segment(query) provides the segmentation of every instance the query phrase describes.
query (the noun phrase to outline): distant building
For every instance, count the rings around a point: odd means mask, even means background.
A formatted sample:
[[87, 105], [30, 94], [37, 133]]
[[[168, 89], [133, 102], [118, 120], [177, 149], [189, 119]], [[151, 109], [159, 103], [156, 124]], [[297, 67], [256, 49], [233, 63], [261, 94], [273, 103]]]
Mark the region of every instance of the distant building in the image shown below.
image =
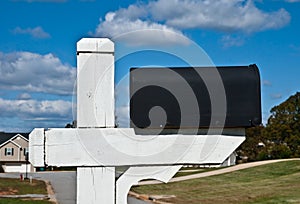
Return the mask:
[[185, 165], [185, 167], [192, 167], [209, 168], [215, 168], [224, 167], [233, 166], [237, 164], [237, 158], [238, 154], [234, 151], [233, 153], [229, 155], [223, 163], [219, 164], [204, 164], [196, 165], [198, 164], [190, 165]]
[[28, 141], [29, 134], [27, 133], [8, 133], [0, 132], [0, 170], [3, 172], [32, 172], [35, 170], [34, 169], [30, 163], [26, 164], [26, 154], [28, 154], [29, 146], [29, 139]]
[[235, 151], [220, 165], [220, 167], [224, 167], [236, 165], [236, 159], [238, 155]]

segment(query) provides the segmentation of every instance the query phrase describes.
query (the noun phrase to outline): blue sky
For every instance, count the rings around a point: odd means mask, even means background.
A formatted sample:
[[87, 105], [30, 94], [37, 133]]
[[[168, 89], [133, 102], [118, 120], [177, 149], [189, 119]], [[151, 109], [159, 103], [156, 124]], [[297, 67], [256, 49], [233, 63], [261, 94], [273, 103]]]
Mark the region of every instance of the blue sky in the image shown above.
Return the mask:
[[[122, 82], [121, 78], [128, 73], [129, 66], [154, 66], [207, 65], [207, 61], [203, 61], [198, 52], [200, 50], [205, 52], [213, 64], [220, 66], [225, 65], [247, 65], [255, 63], [261, 68], [263, 121], [267, 120], [271, 107], [280, 103], [299, 90], [300, 60], [300, 0], [234, 0], [230, 1], [222, 0], [211, 1], [179, 0], [136, 1], [130, 0], [121, 1], [113, 0], [108, 1], [86, 0], [1, 0], [0, 6], [0, 131], [30, 131], [35, 127], [63, 127], [74, 119], [73, 108], [73, 93], [76, 76], [76, 42], [83, 37], [109, 37], [116, 41], [116, 53], [117, 59], [116, 66], [117, 106], [117, 114], [122, 125], [128, 112], [127, 101], [122, 99], [128, 84]], [[182, 59], [182, 55], [191, 55], [191, 61], [186, 62]], [[170, 55], [170, 53], [179, 53], [179, 56]], [[130, 54], [123, 57], [122, 53]], [[156, 29], [151, 32], [147, 29]], [[150, 49], [157, 51], [144, 51]]]

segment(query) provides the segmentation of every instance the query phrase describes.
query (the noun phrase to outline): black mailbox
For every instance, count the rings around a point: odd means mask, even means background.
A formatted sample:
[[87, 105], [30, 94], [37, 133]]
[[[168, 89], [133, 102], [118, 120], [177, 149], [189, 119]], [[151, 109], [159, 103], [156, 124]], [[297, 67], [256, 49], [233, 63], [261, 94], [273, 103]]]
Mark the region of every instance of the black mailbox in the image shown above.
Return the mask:
[[[261, 102], [260, 79], [258, 67], [255, 65], [248, 66], [204, 67], [183, 67], [161, 68], [150, 67], [144, 68], [130, 68], [130, 111], [131, 127], [142, 129], [161, 128], [161, 125], [150, 120], [149, 115], [150, 110], [154, 107], [160, 107], [165, 110], [166, 120], [163, 129], [195, 128], [199, 129], [212, 128], [244, 128], [259, 125], [261, 124]], [[183, 125], [181, 118], [183, 113], [181, 109], [182, 102], [179, 102], [176, 95], [181, 94], [183, 96], [188, 95], [186, 89], [182, 88], [189, 86], [193, 96], [195, 96], [197, 103], [197, 107], [191, 106], [187, 113], [187, 119]], [[212, 97], [221, 95], [219, 93], [225, 93], [224, 103], [219, 105], [226, 107], [223, 113], [212, 111]], [[161, 120], [161, 114], [155, 115], [155, 111], [151, 116], [151, 120]], [[199, 121], [195, 124], [195, 113], [199, 114]], [[214, 84], [219, 84], [220, 80], [222, 85], [222, 90], [218, 87], [214, 87]], [[218, 118], [224, 118], [224, 122], [219, 124]], [[161, 86], [162, 82], [168, 85], [167, 87]], [[185, 103], [189, 103], [189, 98], [186, 98]], [[167, 73], [165, 69], [169, 69]], [[173, 72], [175, 74], [167, 74]], [[204, 75], [207, 78], [203, 79]], [[197, 112], [195, 108], [198, 108]]]

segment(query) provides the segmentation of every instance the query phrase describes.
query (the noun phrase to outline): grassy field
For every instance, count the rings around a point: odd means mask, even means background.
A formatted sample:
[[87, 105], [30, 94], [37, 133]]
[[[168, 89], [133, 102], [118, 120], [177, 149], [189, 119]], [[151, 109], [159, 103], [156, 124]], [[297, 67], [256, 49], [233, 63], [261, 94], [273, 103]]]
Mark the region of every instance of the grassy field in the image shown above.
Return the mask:
[[130, 190], [141, 194], [156, 195], [174, 195], [177, 197], [163, 200], [168, 202], [182, 204], [190, 203], [192, 204], [233, 203], [259, 203], [263, 204], [300, 203], [300, 161], [289, 161], [287, 162], [281, 162], [247, 169], [221, 175], [208, 177], [204, 178], [172, 183], [134, 187]]
[[[35, 194], [47, 194], [46, 185], [44, 181], [35, 180], [31, 183], [30, 184], [29, 180], [23, 181], [22, 182], [18, 179], [4, 178], [0, 178], [0, 195], [14, 195]], [[0, 198], [0, 204], [20, 204], [18, 203], [27, 204], [48, 204], [52, 202], [47, 201], [29, 200], [10, 198]]]

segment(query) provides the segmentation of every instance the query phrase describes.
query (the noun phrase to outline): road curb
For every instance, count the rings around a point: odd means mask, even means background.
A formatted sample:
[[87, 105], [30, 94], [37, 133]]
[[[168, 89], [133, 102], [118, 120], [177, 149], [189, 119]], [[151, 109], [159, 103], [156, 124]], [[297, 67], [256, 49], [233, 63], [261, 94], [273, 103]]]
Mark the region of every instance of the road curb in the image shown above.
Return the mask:
[[46, 185], [47, 193], [48, 193], [49, 201], [54, 202], [52, 203], [58, 204], [57, 200], [55, 196], [54, 190], [50, 182], [51, 181], [45, 180], [44, 181]]

